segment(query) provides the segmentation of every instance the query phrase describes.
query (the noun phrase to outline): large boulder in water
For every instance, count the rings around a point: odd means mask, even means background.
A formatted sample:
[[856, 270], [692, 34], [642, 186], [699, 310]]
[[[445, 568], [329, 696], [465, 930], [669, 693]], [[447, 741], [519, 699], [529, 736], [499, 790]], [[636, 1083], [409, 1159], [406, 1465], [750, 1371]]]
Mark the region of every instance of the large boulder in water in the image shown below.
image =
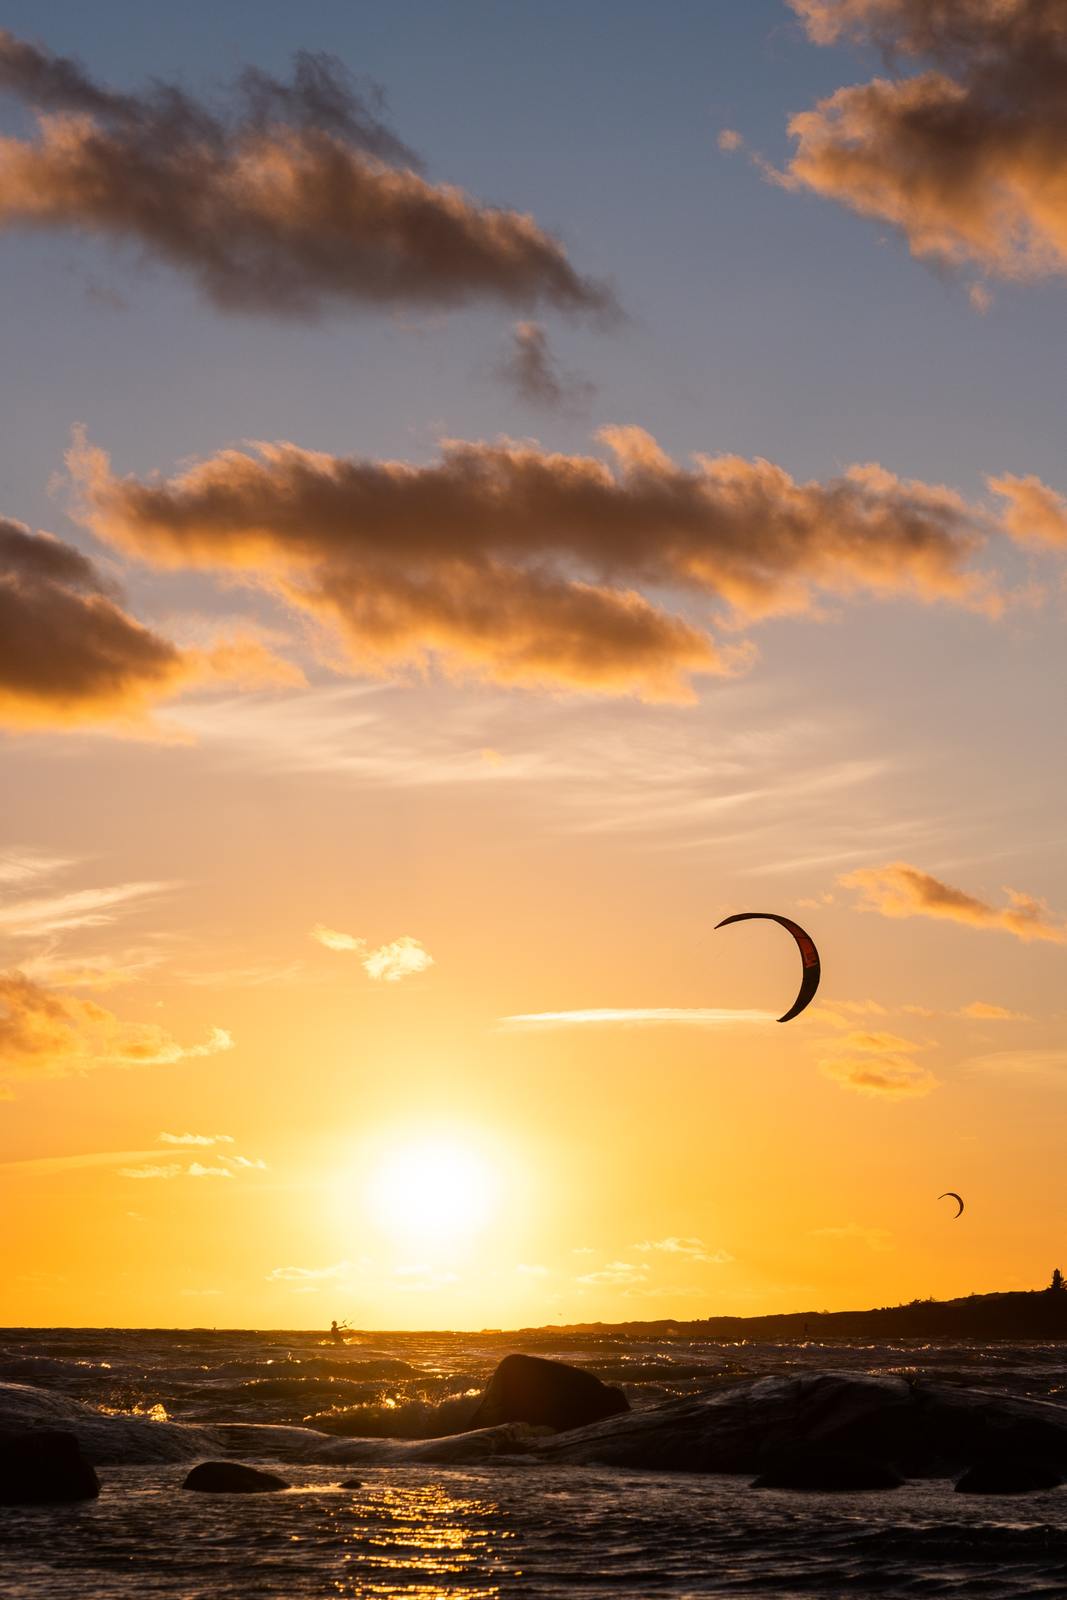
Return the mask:
[[774, 1453], [751, 1487], [826, 1492], [847, 1492], [894, 1489], [902, 1486], [904, 1480], [894, 1470], [883, 1463], [853, 1452], [837, 1451], [804, 1444]]
[[238, 1494], [276, 1492], [290, 1487], [286, 1481], [272, 1474], [237, 1462], [227, 1461], [207, 1461], [199, 1464], [188, 1473], [182, 1485], [182, 1489], [208, 1493], [234, 1493]]
[[758, 1473], [774, 1452], [802, 1444], [859, 1454], [889, 1466], [904, 1476], [953, 1476], [984, 1456], [1002, 1452], [1048, 1460], [1067, 1469], [1067, 1406], [892, 1376], [824, 1372], [742, 1381], [709, 1395], [689, 1397], [608, 1419], [561, 1436], [537, 1441], [529, 1447], [540, 1460], [709, 1473]]
[[1064, 1473], [1056, 1464], [1040, 1458], [1036, 1459], [1007, 1454], [991, 1456], [969, 1468], [955, 1484], [955, 1490], [960, 1493], [983, 1494], [1016, 1494], [1037, 1492], [1058, 1487], [1064, 1482]]
[[83, 1456], [76, 1437], [68, 1432], [41, 1429], [23, 1434], [0, 1436], [0, 1505], [16, 1505], [72, 1502], [97, 1497], [100, 1487], [96, 1472]]
[[521, 1422], [561, 1431], [578, 1428], [629, 1411], [629, 1403], [621, 1390], [603, 1383], [591, 1373], [564, 1363], [522, 1354], [510, 1354], [498, 1364], [470, 1421], [471, 1428], [494, 1427], [506, 1423]]

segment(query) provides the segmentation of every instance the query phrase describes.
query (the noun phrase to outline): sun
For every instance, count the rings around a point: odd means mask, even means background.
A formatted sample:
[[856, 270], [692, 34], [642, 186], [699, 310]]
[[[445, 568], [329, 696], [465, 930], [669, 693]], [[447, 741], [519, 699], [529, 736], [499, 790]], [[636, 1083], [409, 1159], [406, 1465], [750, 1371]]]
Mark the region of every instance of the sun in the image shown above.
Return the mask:
[[498, 1176], [490, 1161], [478, 1150], [457, 1140], [431, 1136], [399, 1145], [384, 1153], [370, 1172], [367, 1190], [368, 1207], [381, 1228], [397, 1237], [424, 1243], [461, 1243], [486, 1227], [494, 1216], [500, 1186]]

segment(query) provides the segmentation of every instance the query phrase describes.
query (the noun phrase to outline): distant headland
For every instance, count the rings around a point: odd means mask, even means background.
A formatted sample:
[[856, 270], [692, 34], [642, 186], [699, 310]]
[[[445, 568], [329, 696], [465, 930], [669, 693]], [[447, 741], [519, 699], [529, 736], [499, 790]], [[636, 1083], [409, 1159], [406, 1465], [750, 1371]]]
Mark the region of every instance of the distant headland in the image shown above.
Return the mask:
[[750, 1317], [723, 1316], [687, 1321], [668, 1319], [614, 1323], [579, 1323], [549, 1328], [518, 1330], [526, 1334], [613, 1334], [652, 1338], [682, 1338], [733, 1341], [873, 1340], [880, 1341], [898, 1339], [1067, 1340], [1067, 1291], [1057, 1279], [1054, 1286], [1038, 1291], [1014, 1291], [977, 1294], [952, 1300], [917, 1299], [905, 1304], [852, 1311], [807, 1311]]

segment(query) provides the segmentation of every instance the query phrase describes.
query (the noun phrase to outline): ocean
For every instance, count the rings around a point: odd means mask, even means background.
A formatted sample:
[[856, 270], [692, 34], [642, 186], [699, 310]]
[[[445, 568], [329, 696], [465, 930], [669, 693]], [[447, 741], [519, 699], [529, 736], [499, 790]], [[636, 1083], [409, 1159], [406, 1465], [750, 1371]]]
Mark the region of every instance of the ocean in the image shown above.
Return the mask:
[[[464, 1600], [660, 1596], [678, 1600], [737, 1595], [792, 1597], [1067, 1596], [1067, 1487], [1026, 1496], [976, 1497], [955, 1494], [951, 1478], [921, 1479], [889, 1492], [831, 1495], [752, 1489], [746, 1476], [651, 1472], [503, 1459], [472, 1464], [388, 1461], [390, 1440], [430, 1437], [459, 1429], [500, 1356], [517, 1349], [575, 1363], [624, 1388], [635, 1409], [718, 1389], [747, 1377], [821, 1371], [913, 1375], [991, 1392], [1067, 1403], [1066, 1351], [1059, 1344], [767, 1344], [631, 1338], [607, 1330], [585, 1334], [357, 1334], [341, 1349], [308, 1332], [97, 1330], [0, 1330], [0, 1382], [26, 1385], [88, 1404], [106, 1415], [194, 1425], [244, 1423], [311, 1426], [333, 1436], [384, 1441], [354, 1468], [286, 1461], [276, 1468], [292, 1486], [284, 1494], [216, 1497], [179, 1492], [189, 1461], [119, 1462], [100, 1466], [101, 1498], [67, 1507], [0, 1508], [0, 1594], [7, 1600], [200, 1600], [382, 1596]], [[252, 1432], [244, 1461], [273, 1464], [268, 1435], [257, 1450]]]

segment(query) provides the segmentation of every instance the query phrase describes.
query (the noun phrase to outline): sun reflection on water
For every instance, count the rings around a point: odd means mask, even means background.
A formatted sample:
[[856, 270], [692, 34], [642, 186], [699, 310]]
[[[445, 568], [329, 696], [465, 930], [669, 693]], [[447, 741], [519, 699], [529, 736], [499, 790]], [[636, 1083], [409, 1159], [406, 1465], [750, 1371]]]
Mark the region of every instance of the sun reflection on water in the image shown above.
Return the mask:
[[400, 1592], [417, 1600], [498, 1600], [502, 1590], [494, 1578], [516, 1579], [521, 1574], [503, 1561], [501, 1551], [504, 1541], [514, 1538], [514, 1533], [502, 1526], [502, 1510], [493, 1500], [457, 1497], [440, 1485], [403, 1486], [383, 1483], [369, 1486], [354, 1498], [351, 1510], [353, 1525], [347, 1530], [349, 1572], [336, 1588], [341, 1595], [391, 1596]]

